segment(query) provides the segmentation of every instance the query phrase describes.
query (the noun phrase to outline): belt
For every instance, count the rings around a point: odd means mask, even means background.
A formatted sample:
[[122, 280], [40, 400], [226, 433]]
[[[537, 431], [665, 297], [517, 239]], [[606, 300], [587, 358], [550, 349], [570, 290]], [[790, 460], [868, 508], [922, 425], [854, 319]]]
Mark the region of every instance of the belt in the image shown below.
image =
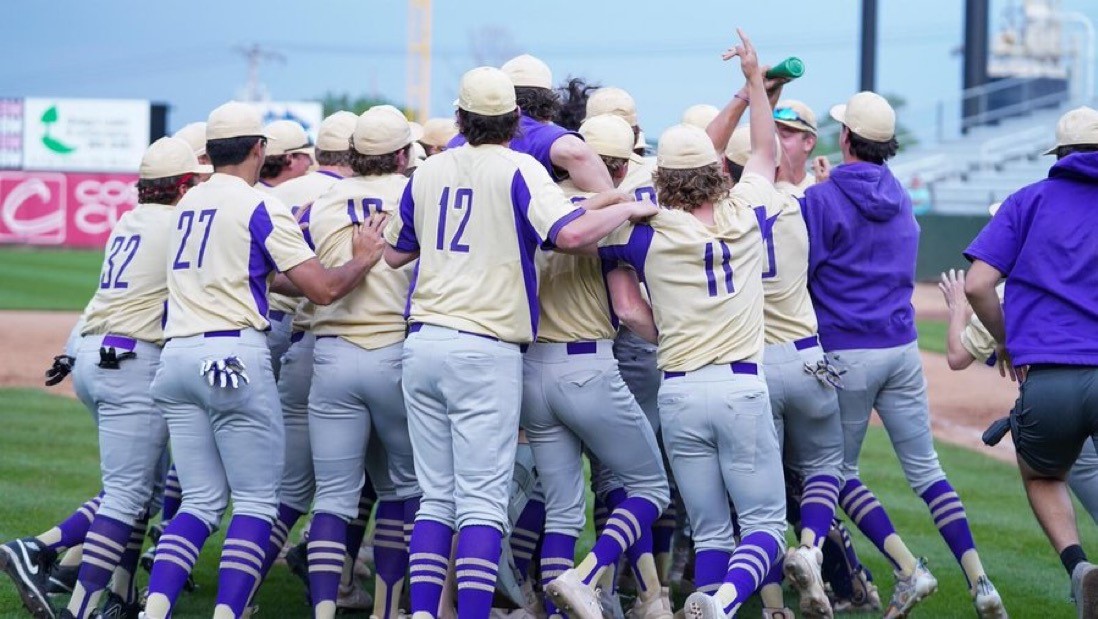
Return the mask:
[[281, 322], [287, 317], [287, 312], [278, 310], [268, 310], [268, 318]]
[[102, 338], [101, 347], [108, 348], [123, 349], [131, 352], [135, 350], [137, 340], [129, 337], [111, 334], [107, 334]]
[[[496, 337], [484, 334], [460, 330], [455, 330], [460, 333], [498, 342], [508, 343]], [[408, 329], [409, 334], [419, 332], [422, 328], [424, 323], [412, 323]], [[516, 344], [520, 349], [521, 352], [525, 352], [528, 348], [528, 344]], [[568, 354], [573, 354], [570, 350]], [[578, 355], [582, 353], [574, 353]], [[593, 348], [591, 352], [594, 352]]]
[[305, 331], [296, 331], [291, 334], [290, 339], [289, 338], [290, 343], [295, 343], [301, 341], [304, 337], [307, 332]]
[[[758, 364], [751, 362], [734, 362], [729, 364], [724, 364], [730, 369], [731, 373], [736, 374], [758, 375], [759, 371]], [[665, 371], [663, 375], [664, 380], [686, 376], [686, 372], [681, 372]]]
[[797, 351], [799, 351], [820, 346], [819, 345], [819, 339], [817, 335], [814, 335], [796, 340], [793, 343]]
[[593, 341], [578, 341], [566, 343], [566, 351], [568, 355], [578, 355], [595, 354], [597, 351], [597, 342]]
[[222, 338], [241, 337], [241, 330], [237, 329], [232, 330], [209, 331], [202, 334], [206, 338]]

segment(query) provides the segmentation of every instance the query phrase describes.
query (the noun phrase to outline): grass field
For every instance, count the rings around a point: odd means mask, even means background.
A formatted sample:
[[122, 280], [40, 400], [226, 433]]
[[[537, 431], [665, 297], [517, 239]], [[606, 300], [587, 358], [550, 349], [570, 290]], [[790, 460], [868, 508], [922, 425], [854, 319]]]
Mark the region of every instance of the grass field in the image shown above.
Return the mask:
[[[99, 487], [95, 440], [89, 415], [78, 402], [32, 390], [0, 390], [4, 428], [0, 448], [0, 540], [37, 533], [67, 515]], [[966, 503], [986, 567], [1004, 597], [1012, 617], [1073, 618], [1075, 609], [1066, 601], [1068, 586], [1065, 574], [1034, 521], [1013, 468], [966, 450], [940, 445], [942, 461]], [[871, 427], [862, 462], [865, 481], [877, 491], [901, 533], [915, 553], [927, 556], [940, 584], [940, 592], [922, 606], [916, 616], [944, 618], [973, 616], [960, 570], [931, 523], [925, 506], [908, 488], [882, 431]], [[282, 567], [276, 567], [258, 600], [266, 617], [307, 617], [300, 585]], [[216, 582], [216, 556], [220, 538], [214, 538], [200, 560], [196, 576], [201, 589], [182, 598], [176, 618], [210, 617]], [[881, 556], [859, 535], [856, 541], [887, 599], [892, 579]], [[0, 617], [20, 617], [20, 604], [10, 583], [0, 580]], [[1088, 522], [1083, 524], [1084, 544], [1093, 548], [1098, 540], [1093, 526]], [[753, 605], [740, 613], [744, 617], [759, 616]]]
[[99, 277], [103, 255], [101, 250], [67, 250], [13, 247], [0, 247], [0, 309], [15, 310], [58, 310], [81, 311], [93, 294]]
[[946, 354], [946, 335], [948, 328], [946, 321], [928, 320], [919, 320], [916, 324], [918, 335], [919, 348], [925, 351], [934, 352], [942, 354]]

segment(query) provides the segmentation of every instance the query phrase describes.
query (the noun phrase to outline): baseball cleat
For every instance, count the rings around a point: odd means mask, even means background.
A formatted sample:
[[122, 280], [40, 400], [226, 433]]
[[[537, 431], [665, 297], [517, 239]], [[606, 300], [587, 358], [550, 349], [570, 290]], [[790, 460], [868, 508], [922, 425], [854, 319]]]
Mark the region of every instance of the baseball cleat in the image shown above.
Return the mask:
[[978, 616], [982, 619], [1008, 619], [1008, 615], [1004, 607], [1001, 597], [986, 575], [978, 577], [973, 590], [973, 600]]
[[626, 619], [673, 619], [674, 614], [671, 609], [670, 596], [669, 588], [663, 587], [658, 594], [651, 596], [646, 599], [641, 597], [636, 598], [633, 606], [626, 615]]
[[603, 619], [597, 591], [589, 585], [583, 583], [577, 572], [574, 568], [565, 571], [546, 586], [546, 592], [550, 597], [557, 608], [565, 612], [571, 619]]
[[762, 613], [762, 619], [795, 619], [795, 616], [792, 610], [788, 608], [763, 608]]
[[58, 565], [51, 570], [47, 590], [47, 594], [51, 596], [58, 595], [66, 595], [71, 594], [75, 586], [79, 570], [79, 565], [68, 566]]
[[687, 598], [683, 610], [686, 619], [728, 619], [718, 600], [713, 596], [708, 595], [697, 590]]
[[880, 610], [881, 602], [878, 589], [871, 579], [870, 575], [863, 565], [852, 574], [851, 583], [853, 593], [850, 598], [837, 598], [833, 600], [832, 606], [834, 613], [853, 613], [874, 612]]
[[140, 605], [136, 603], [132, 604], [126, 604], [124, 599], [120, 596], [110, 591], [98, 616], [99, 619], [138, 619], [142, 609]]
[[0, 567], [13, 582], [26, 609], [37, 619], [54, 619], [55, 615], [47, 596], [50, 569], [56, 557], [56, 553], [39, 542], [36, 538], [28, 537], [0, 545]]
[[352, 582], [346, 585], [341, 583], [339, 587], [338, 597], [336, 602], [337, 612], [363, 612], [373, 608], [373, 601], [372, 597], [356, 580], [352, 580]]
[[290, 549], [286, 555], [286, 563], [292, 574], [304, 583], [305, 588], [306, 600], [311, 604], [309, 590], [308, 562], [307, 555], [306, 542], [303, 541]]
[[606, 619], [625, 619], [619, 594], [599, 587], [598, 592], [599, 603], [601, 608], [602, 616]]
[[937, 590], [937, 581], [926, 567], [926, 558], [918, 560], [915, 570], [909, 577], [903, 578], [896, 574], [896, 584], [888, 607], [884, 615], [884, 619], [893, 619], [907, 616], [907, 614], [914, 606]]
[[804, 617], [811, 619], [821, 618], [826, 619], [833, 617], [831, 604], [825, 591], [820, 571], [820, 567], [822, 563], [822, 553], [818, 548], [805, 546], [801, 546], [790, 550], [785, 554], [784, 571], [785, 576], [800, 595], [800, 608]]
[[1072, 599], [1076, 605], [1079, 619], [1089, 619], [1098, 618], [1098, 566], [1088, 562], [1082, 562], [1076, 566], [1072, 573], [1071, 580]]

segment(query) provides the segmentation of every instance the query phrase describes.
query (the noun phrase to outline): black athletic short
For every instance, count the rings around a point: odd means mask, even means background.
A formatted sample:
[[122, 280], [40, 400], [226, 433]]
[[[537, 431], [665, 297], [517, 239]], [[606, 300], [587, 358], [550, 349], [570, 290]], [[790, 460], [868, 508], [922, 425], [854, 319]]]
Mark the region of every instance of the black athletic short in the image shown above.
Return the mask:
[[1017, 453], [1027, 465], [1041, 474], [1059, 476], [1066, 474], [1075, 462], [1085, 441], [1098, 435], [1098, 366], [1035, 365], [1030, 367], [1026, 380], [1021, 386], [1018, 399], [1010, 417], [1012, 434]]

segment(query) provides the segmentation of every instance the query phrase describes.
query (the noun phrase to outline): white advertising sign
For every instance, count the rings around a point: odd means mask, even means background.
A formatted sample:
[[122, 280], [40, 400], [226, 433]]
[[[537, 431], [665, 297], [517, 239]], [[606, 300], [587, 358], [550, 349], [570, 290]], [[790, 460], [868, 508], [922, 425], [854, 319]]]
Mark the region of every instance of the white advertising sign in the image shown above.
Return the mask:
[[263, 117], [264, 124], [279, 120], [293, 120], [301, 124], [315, 142], [317, 135], [318, 127], [323, 119], [323, 107], [321, 103], [309, 101], [283, 102], [266, 101], [262, 102], [248, 102], [258, 109]]
[[23, 158], [24, 168], [30, 170], [52, 170], [74, 172], [137, 172], [142, 156], [150, 141], [150, 104], [143, 100], [78, 99], [47, 99], [27, 98], [24, 102]]
[[19, 99], [0, 98], [0, 168], [17, 169], [22, 166], [23, 100]]

